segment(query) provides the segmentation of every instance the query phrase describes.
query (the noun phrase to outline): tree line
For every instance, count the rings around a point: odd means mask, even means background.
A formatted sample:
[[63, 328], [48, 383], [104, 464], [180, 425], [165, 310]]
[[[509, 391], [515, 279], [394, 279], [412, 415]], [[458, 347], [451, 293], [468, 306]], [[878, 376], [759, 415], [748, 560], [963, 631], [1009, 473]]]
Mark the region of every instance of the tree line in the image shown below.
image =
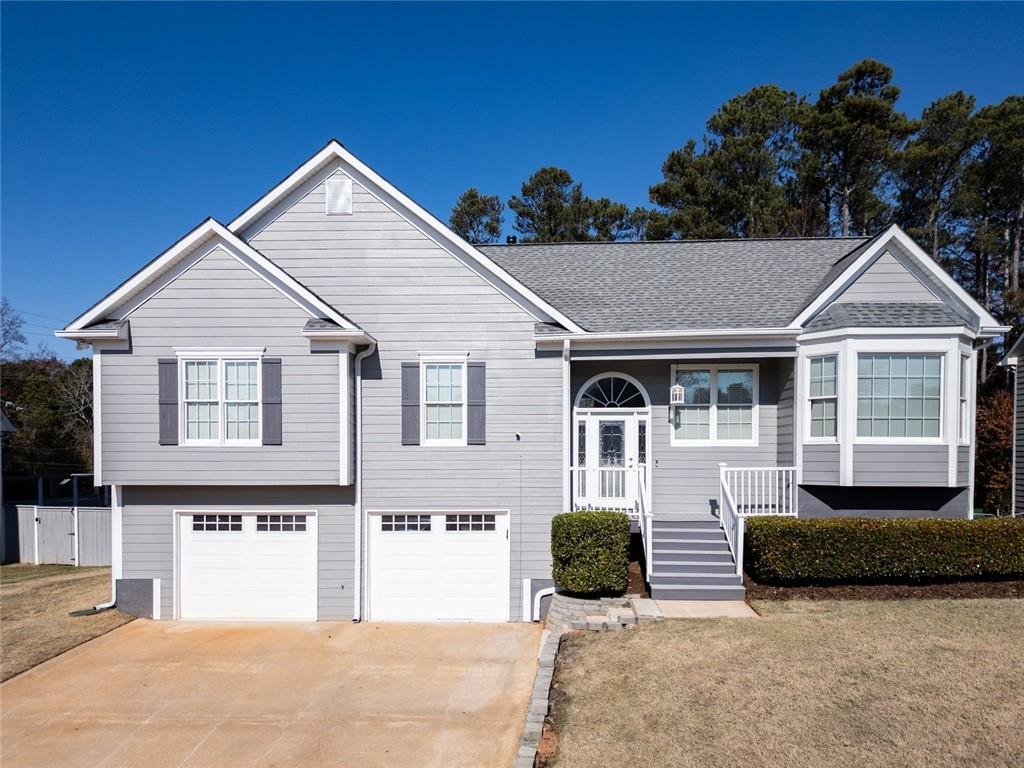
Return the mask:
[[[632, 207], [606, 198], [589, 198], [567, 169], [543, 166], [522, 183], [520, 193], [506, 202], [522, 242], [834, 236], [871, 235], [895, 221], [984, 306], [1018, 335], [1024, 313], [1020, 268], [1024, 218], [1024, 97], [1012, 94], [998, 104], [978, 108], [974, 97], [960, 90], [936, 100], [914, 118], [897, 109], [901, 90], [893, 81], [893, 69], [870, 58], [853, 65], [813, 99], [774, 85], [760, 85], [723, 103], [707, 122], [705, 135], [669, 153], [661, 168], [661, 179], [649, 186], [650, 207]], [[498, 197], [470, 188], [456, 200], [449, 222], [455, 231], [474, 244], [496, 242], [504, 228], [506, 207]]]
[[0, 404], [17, 431], [3, 435], [3, 453], [2, 470], [4, 476], [64, 475], [91, 469], [93, 448], [92, 435], [93, 402], [92, 365], [90, 359], [80, 359], [70, 362], [61, 361], [45, 344], [28, 351], [23, 327], [24, 321], [5, 296], [0, 304]]

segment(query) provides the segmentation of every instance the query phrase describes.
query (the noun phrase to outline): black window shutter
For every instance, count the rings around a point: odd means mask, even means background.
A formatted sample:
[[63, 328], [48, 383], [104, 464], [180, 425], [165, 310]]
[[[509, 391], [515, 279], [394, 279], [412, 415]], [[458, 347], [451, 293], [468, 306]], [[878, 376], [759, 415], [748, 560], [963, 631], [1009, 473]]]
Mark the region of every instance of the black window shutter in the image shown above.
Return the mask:
[[420, 367], [418, 362], [408, 362], [402, 363], [401, 372], [401, 407], [402, 445], [420, 445], [420, 388], [419, 383]]
[[178, 359], [158, 359], [158, 398], [159, 420], [159, 445], [178, 445]]
[[265, 358], [262, 361], [262, 415], [263, 419], [262, 430], [262, 445], [282, 445], [283, 439], [282, 416], [282, 392], [281, 359]]
[[468, 422], [467, 433], [467, 444], [472, 445], [484, 445], [486, 441], [486, 366], [484, 362], [469, 362], [467, 370], [467, 418]]

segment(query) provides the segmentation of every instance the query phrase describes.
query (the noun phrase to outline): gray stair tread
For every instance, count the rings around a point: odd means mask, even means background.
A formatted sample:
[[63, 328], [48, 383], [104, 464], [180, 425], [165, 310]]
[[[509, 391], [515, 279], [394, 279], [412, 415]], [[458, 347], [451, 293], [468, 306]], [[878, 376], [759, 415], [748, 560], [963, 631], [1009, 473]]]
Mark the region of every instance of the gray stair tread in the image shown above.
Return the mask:
[[710, 572], [691, 569], [675, 571], [653, 569], [651, 575], [652, 581], [660, 577], [685, 578], [709, 577], [724, 578], [739, 578], [738, 574], [732, 573]]
[[[689, 571], [706, 567], [713, 566], [720, 567], [734, 564], [732, 558], [724, 559], [720, 562], [703, 560], [682, 560], [658, 558], [653, 558], [655, 566], [660, 565], [673, 568], [680, 567]], [[656, 572], [661, 570], [656, 567], [652, 570]]]

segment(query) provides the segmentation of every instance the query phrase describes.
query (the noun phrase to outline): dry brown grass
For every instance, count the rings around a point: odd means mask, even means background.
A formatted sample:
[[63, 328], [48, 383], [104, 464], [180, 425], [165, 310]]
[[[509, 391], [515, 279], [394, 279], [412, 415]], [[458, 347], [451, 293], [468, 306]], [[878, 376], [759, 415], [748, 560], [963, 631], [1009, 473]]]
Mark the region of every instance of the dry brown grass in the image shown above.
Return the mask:
[[564, 640], [555, 684], [566, 696], [555, 716], [559, 741], [554, 765], [563, 768], [610, 765], [750, 768], [783, 766], [787, 768], [951, 766], [993, 767], [1024, 766], [1024, 600], [986, 599], [965, 601], [755, 602], [762, 619], [668, 620], [623, 633], [577, 634]]
[[[69, 649], [130, 621], [130, 617], [113, 610], [89, 616], [71, 617], [69, 611], [85, 609], [110, 599], [110, 568], [76, 568], [65, 566], [4, 566], [0, 576], [0, 679], [5, 680]], [[39, 568], [42, 572], [32, 572], [32, 568]]]

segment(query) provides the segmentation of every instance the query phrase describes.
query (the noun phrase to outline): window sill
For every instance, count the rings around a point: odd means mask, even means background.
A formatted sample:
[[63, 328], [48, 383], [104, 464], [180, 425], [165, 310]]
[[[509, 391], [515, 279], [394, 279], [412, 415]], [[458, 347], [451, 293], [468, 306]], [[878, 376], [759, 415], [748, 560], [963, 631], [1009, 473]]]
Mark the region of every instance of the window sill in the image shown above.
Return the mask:
[[191, 441], [178, 443], [178, 447], [199, 448], [240, 448], [263, 447], [262, 440], [248, 440], [246, 441], [237, 441], [221, 442], [205, 441], [201, 442]]
[[855, 438], [852, 445], [930, 445], [934, 446], [943, 445], [947, 445], [946, 441], [941, 438], [879, 438]]
[[758, 440], [681, 440], [671, 439], [669, 447], [686, 448], [727, 447], [756, 447], [760, 444]]
[[437, 448], [452, 447], [465, 447], [469, 444], [465, 441], [454, 441], [456, 440], [449, 441], [445, 440], [441, 441], [435, 440], [430, 441], [422, 441], [419, 445], [419, 447]]

